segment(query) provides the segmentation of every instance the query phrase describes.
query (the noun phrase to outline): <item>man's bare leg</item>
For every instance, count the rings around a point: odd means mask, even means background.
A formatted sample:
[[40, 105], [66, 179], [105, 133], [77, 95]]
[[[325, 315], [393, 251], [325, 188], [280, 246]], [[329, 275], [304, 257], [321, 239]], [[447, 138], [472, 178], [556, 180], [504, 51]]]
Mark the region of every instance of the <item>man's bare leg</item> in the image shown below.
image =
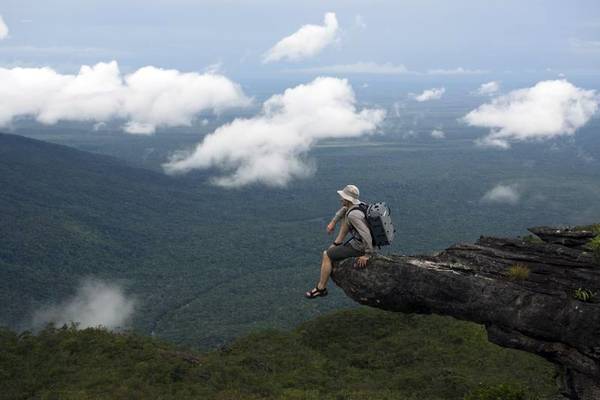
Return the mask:
[[326, 288], [332, 269], [332, 263], [329, 257], [328, 256], [326, 251], [324, 251], [323, 254], [322, 262], [321, 267], [320, 280], [317, 287], [318, 289], [322, 289]]

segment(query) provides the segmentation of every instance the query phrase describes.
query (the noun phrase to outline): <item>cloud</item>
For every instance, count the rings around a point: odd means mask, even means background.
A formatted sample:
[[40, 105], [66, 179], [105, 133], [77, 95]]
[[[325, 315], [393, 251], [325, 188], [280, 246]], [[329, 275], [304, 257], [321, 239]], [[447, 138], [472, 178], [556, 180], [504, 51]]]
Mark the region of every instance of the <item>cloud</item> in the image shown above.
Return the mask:
[[491, 82], [484, 83], [477, 89], [476, 93], [480, 95], [491, 95], [497, 92], [500, 88], [500, 83], [497, 81], [489, 81]]
[[60, 304], [48, 306], [34, 313], [33, 322], [34, 326], [42, 326], [52, 322], [57, 325], [70, 324], [71, 322], [78, 323], [81, 329], [100, 326], [111, 329], [125, 326], [132, 315], [135, 307], [135, 301], [127, 297], [120, 287], [95, 280], [85, 280], [79, 287], [74, 297]]
[[492, 189], [485, 193], [481, 200], [482, 202], [487, 203], [500, 203], [514, 205], [518, 203], [521, 196], [518, 190], [517, 185], [505, 185], [499, 184]]
[[0, 126], [10, 123], [17, 116], [33, 116], [43, 124], [53, 124], [61, 120], [102, 122], [115, 118], [128, 120], [123, 130], [136, 134], [151, 134], [159, 127], [190, 125], [198, 113], [205, 111], [218, 112], [228, 108], [248, 105], [249, 100], [238, 85], [222, 75], [211, 73], [185, 73], [148, 66], [124, 76], [120, 73], [117, 63], [113, 61], [109, 63], [99, 63], [93, 66], [82, 66], [77, 75], [61, 74], [50, 68], [0, 68], [0, 85], [3, 94], [0, 98]]
[[416, 95], [415, 98], [418, 102], [423, 102], [432, 100], [436, 100], [441, 98], [445, 92], [445, 88], [441, 87], [443, 88], [434, 88], [423, 91], [420, 95]]
[[575, 39], [570, 39], [570, 46], [573, 51], [577, 53], [589, 54], [590, 53], [600, 53], [600, 41]]
[[397, 101], [393, 103], [392, 108], [393, 112], [393, 116], [397, 118], [401, 117], [402, 113], [402, 111], [406, 108], [406, 104], [405, 104], [401, 102]]
[[122, 56], [130, 55], [130, 53], [120, 50], [96, 47], [58, 46], [43, 46], [21, 45], [17, 45], [13, 46], [4, 46], [0, 47], [0, 53], [12, 56], [18, 54], [28, 57], [35, 56], [73, 56], [75, 55], [89, 57], [97, 57], [101, 58], [105, 57], [109, 57], [117, 55]]
[[436, 129], [435, 129], [431, 132], [431, 136], [436, 139], [443, 139], [445, 138], [445, 134], [442, 130]]
[[8, 38], [9, 31], [8, 27], [5, 22], [2, 16], [0, 14], [0, 40], [5, 39], [7, 36]]
[[598, 109], [598, 98], [594, 90], [585, 90], [577, 87], [565, 80], [540, 81], [533, 87], [512, 91], [506, 95], [495, 98], [489, 103], [483, 104], [463, 117], [463, 121], [472, 126], [485, 127], [492, 129], [488, 135], [477, 142], [481, 145], [508, 148], [511, 141], [541, 140], [563, 135], [573, 135], [577, 129], [585, 125]]
[[359, 29], [363, 30], [367, 28], [367, 25], [365, 21], [363, 16], [359, 14], [356, 14], [355, 17], [355, 26]]
[[252, 118], [239, 118], [228, 124], [220, 127], [206, 137], [192, 152], [175, 154], [163, 167], [167, 173], [182, 173], [195, 169], [217, 168], [223, 171], [224, 175], [213, 180], [216, 184], [227, 187], [236, 187], [256, 183], [272, 186], [285, 186], [291, 179], [307, 177], [314, 172], [315, 166], [306, 160], [306, 154], [317, 142], [324, 139], [356, 137], [374, 133], [385, 117], [385, 111], [380, 109], [365, 109], [358, 111], [355, 106], [356, 100], [352, 89], [347, 80], [325, 77], [320, 77], [311, 82], [288, 89], [282, 94], [275, 95], [264, 102], [261, 113]]
[[93, 131], [99, 131], [105, 129], [107, 125], [105, 122], [98, 122], [93, 125]]
[[314, 25], [305, 25], [294, 33], [282, 39], [267, 51], [263, 59], [264, 64], [285, 59], [289, 61], [295, 61], [311, 57], [319, 53], [327, 46], [331, 44], [336, 40], [338, 31], [338, 22], [335, 13], [329, 12], [324, 15], [324, 26]]
[[488, 73], [488, 71], [476, 69], [475, 70], [467, 69], [461, 67], [451, 69], [431, 69], [427, 71], [427, 74], [432, 75], [472, 75], [483, 74]]
[[351, 64], [341, 64], [317, 67], [297, 69], [292, 70], [293, 72], [314, 73], [352, 74], [370, 74], [389, 75], [410, 73], [404, 65], [395, 65], [391, 63], [378, 64], [373, 62], [359, 62]]

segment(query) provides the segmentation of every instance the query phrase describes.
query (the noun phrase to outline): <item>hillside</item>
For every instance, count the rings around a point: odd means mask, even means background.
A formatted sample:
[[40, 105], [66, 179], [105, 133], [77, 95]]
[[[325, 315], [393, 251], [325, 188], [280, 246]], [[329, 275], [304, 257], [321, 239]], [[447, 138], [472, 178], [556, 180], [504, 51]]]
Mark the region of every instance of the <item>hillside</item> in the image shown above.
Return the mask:
[[[142, 332], [201, 347], [218, 346], [255, 327], [271, 325], [292, 326], [312, 316], [350, 302], [342, 297], [329, 304], [305, 306], [300, 291], [282, 300], [279, 308], [269, 310], [272, 299], [264, 295], [264, 284], [279, 291], [290, 291], [312, 280], [312, 270], [298, 271], [297, 265], [306, 261], [307, 256], [297, 255], [291, 265], [283, 266], [290, 272], [272, 277], [271, 271], [278, 257], [292, 254], [307, 244], [297, 239], [272, 244], [273, 253], [265, 254], [255, 245], [264, 232], [264, 224], [270, 226], [270, 238], [284, 237], [290, 226], [290, 221], [298, 221], [296, 225], [316, 225], [301, 221], [302, 210], [284, 212], [286, 192], [271, 192], [268, 203], [260, 189], [251, 193], [247, 204], [240, 200], [239, 194], [134, 167], [114, 158], [14, 135], [0, 134], [0, 262], [0, 325], [18, 329], [30, 327], [32, 314], [41, 307], [71, 298], [84, 278], [93, 277], [122, 287], [137, 305], [131, 326]], [[242, 298], [245, 305], [245, 313], [229, 313]]]
[[[218, 347], [253, 329], [264, 327], [286, 329], [330, 311], [355, 305], [333, 285], [327, 301], [307, 302], [302, 294], [315, 283], [320, 251], [332, 241], [323, 229], [339, 203], [335, 191], [341, 183], [356, 182], [367, 201], [384, 199], [392, 207], [398, 238], [383, 254], [428, 254], [458, 242], [471, 242], [481, 235], [517, 236], [526, 226], [594, 221], [599, 209], [597, 172], [593, 164], [585, 164], [566, 153], [549, 154], [532, 146], [519, 147], [510, 152], [485, 151], [459, 143], [408, 144], [404, 143], [367, 146], [322, 146], [313, 151], [319, 167], [314, 177], [279, 188], [256, 186], [232, 190], [210, 185], [211, 171], [174, 177], [134, 167], [118, 159], [13, 135], [0, 135], [0, 293], [0, 325], [18, 329], [31, 327], [32, 315], [42, 307], [67, 301], [77, 292], [83, 278], [91, 277], [122, 287], [125, 295], [137, 301], [129, 328], [180, 344], [206, 349]], [[519, 205], [490, 204], [479, 200], [499, 182], [515, 182], [525, 189]], [[166, 133], [154, 139], [132, 138], [113, 146], [135, 153], [171, 139]], [[114, 138], [89, 134], [86, 140], [110, 144]]]
[[303, 324], [292, 332], [262, 331], [240, 338], [229, 346], [207, 353], [196, 353], [135, 334], [114, 334], [101, 330], [47, 329], [36, 335], [0, 332], [0, 398], [14, 400], [32, 398], [88, 399], [112, 399], [152, 398], [171, 399], [290, 399], [415, 400], [489, 400], [500, 399], [521, 400], [550, 399], [555, 393], [551, 364], [530, 354], [501, 348], [488, 342], [483, 327], [447, 318], [397, 314], [367, 309], [334, 313]]
[[[189, 211], [194, 199], [177, 189], [170, 180], [160, 174], [130, 167], [113, 158], [91, 154], [60, 146], [11, 135], [0, 135], [0, 212], [4, 221], [0, 226], [2, 242], [0, 249], [1, 277], [0, 300], [0, 320], [13, 326], [36, 305], [61, 298], [73, 292], [77, 280], [88, 275], [125, 281], [140, 270], [136, 266], [146, 264], [151, 259], [158, 263], [171, 254], [163, 248], [156, 252], [158, 243], [170, 237], [180, 242], [177, 233], [178, 212]], [[178, 199], [177, 207], [172, 207], [172, 198]]]

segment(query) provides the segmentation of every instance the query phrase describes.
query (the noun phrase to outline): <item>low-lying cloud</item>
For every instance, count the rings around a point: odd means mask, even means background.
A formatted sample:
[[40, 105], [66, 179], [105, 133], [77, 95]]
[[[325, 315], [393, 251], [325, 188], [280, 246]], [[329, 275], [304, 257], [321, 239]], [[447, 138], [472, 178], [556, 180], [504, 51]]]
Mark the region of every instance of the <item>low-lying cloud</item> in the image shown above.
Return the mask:
[[116, 61], [100, 63], [93, 66], [82, 66], [77, 75], [61, 74], [50, 68], [0, 68], [0, 85], [2, 92], [0, 99], [0, 126], [10, 123], [15, 117], [32, 116], [43, 124], [53, 124], [61, 120], [72, 121], [94, 121], [101, 122], [116, 118], [128, 120], [123, 128], [126, 132], [134, 134], [153, 134], [158, 127], [189, 126], [198, 113], [205, 111], [218, 112], [228, 108], [246, 106], [250, 101], [243, 92], [240, 86], [222, 75], [215, 73], [186, 73], [147, 66], [123, 77]]
[[552, 80], [539, 82], [533, 87], [512, 91], [506, 95], [498, 97], [468, 113], [463, 119], [468, 124], [472, 126], [491, 128], [490, 133], [477, 142], [482, 145], [509, 148], [511, 141], [542, 140], [564, 135], [573, 135], [577, 129], [585, 125], [598, 110], [598, 98], [595, 91], [578, 88], [566, 80]]
[[8, 26], [6, 24], [2, 16], [0, 14], [0, 40], [4, 39], [8, 36], [9, 32]]
[[410, 73], [404, 65], [400, 64], [398, 65], [390, 63], [386, 63], [380, 64], [372, 62], [357, 62], [359, 63], [329, 65], [318, 67], [305, 68], [292, 70], [293, 72], [312, 73], [323, 73], [346, 74], [363, 74], [386, 75], [394, 75]]
[[39, 327], [51, 323], [58, 325], [76, 323], [80, 329], [102, 326], [109, 329], [113, 329], [126, 326], [134, 311], [135, 301], [125, 295], [122, 289], [118, 286], [95, 280], [86, 280], [81, 284], [74, 297], [60, 304], [48, 306], [36, 312], [33, 318], [33, 325]]
[[500, 83], [497, 81], [492, 81], [485, 83], [481, 84], [479, 88], [477, 89], [476, 93], [480, 95], [490, 95], [494, 94], [499, 91], [500, 87]]
[[319, 53], [326, 47], [336, 41], [338, 32], [338, 22], [335, 13], [330, 12], [325, 14], [324, 19], [324, 25], [304, 25], [296, 32], [282, 39], [266, 52], [262, 62], [267, 63], [283, 60], [296, 61], [308, 58], [314, 56]]
[[347, 80], [324, 77], [320, 77], [311, 82], [288, 89], [282, 94], [274, 95], [264, 103], [260, 114], [252, 118], [239, 118], [208, 135], [192, 152], [176, 154], [163, 168], [169, 173], [182, 173], [195, 169], [217, 168], [225, 172], [224, 176], [219, 177], [214, 180], [216, 184], [227, 187], [234, 187], [257, 183], [273, 186], [285, 186], [291, 179], [307, 177], [314, 172], [315, 165], [306, 159], [307, 153], [316, 142], [325, 139], [357, 137], [374, 133], [385, 117], [385, 111], [380, 109], [370, 109], [356, 110], [354, 93]]
[[433, 129], [430, 136], [436, 139], [443, 139], [447, 136], [445, 136], [445, 132], [439, 129]]
[[466, 69], [462, 67], [458, 67], [453, 69], [429, 69], [426, 74], [433, 75], [475, 75], [489, 73], [485, 70], [475, 69]]
[[415, 96], [415, 100], [419, 102], [423, 102], [432, 100], [436, 100], [441, 98], [445, 92], [445, 87], [440, 87], [442, 88], [434, 88], [425, 90], [420, 94]]
[[496, 203], [503, 204], [516, 205], [520, 201], [521, 195], [517, 185], [507, 185], [499, 184], [484, 194], [481, 201], [485, 203]]

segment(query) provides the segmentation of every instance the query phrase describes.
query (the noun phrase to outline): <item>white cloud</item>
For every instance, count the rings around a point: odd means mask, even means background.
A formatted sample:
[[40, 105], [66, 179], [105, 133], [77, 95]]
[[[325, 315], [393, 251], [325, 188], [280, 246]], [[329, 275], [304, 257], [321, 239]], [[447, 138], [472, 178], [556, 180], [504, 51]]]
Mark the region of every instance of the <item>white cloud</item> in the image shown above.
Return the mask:
[[106, 128], [107, 124], [104, 122], [98, 122], [93, 125], [93, 131], [98, 131], [103, 129]]
[[480, 95], [491, 95], [497, 92], [500, 88], [500, 83], [497, 81], [492, 81], [485, 83], [481, 84], [476, 93]]
[[363, 16], [359, 14], [355, 15], [355, 26], [360, 29], [363, 30], [367, 28], [367, 25], [365, 21]]
[[120, 287], [95, 280], [85, 280], [77, 291], [74, 297], [60, 304], [48, 306], [36, 312], [33, 318], [33, 326], [42, 326], [51, 322], [57, 325], [70, 324], [71, 322], [78, 323], [81, 329], [100, 326], [110, 329], [126, 326], [135, 309], [135, 301], [127, 297]]
[[316, 73], [350, 74], [370, 74], [389, 75], [410, 73], [404, 65], [396, 65], [389, 63], [378, 64], [373, 62], [359, 62], [351, 64], [341, 64], [317, 67], [297, 69], [292, 70], [293, 72]]
[[263, 104], [261, 113], [252, 118], [245, 119], [239, 118], [228, 124], [220, 127], [212, 133], [205, 137], [195, 150], [186, 154], [176, 154], [164, 167], [167, 173], [180, 173], [195, 169], [219, 168], [226, 174], [213, 180], [216, 184], [227, 187], [234, 187], [257, 183], [273, 186], [284, 186], [292, 179], [305, 177], [313, 173], [315, 166], [306, 160], [306, 154], [320, 139], [356, 137], [374, 133], [385, 117], [385, 111], [378, 109], [365, 109], [358, 111], [355, 106], [356, 101], [353, 90], [346, 80], [326, 77], [320, 77], [311, 82], [288, 89], [282, 94], [274, 95]]
[[88, 57], [101, 58], [109, 57], [117, 55], [122, 56], [131, 54], [124, 51], [107, 48], [93, 47], [60, 46], [43, 46], [21, 45], [16, 45], [14, 46], [4, 46], [0, 47], [0, 54], [6, 54], [10, 56], [17, 54], [27, 57], [34, 56], [70, 56], [79, 55]]
[[419, 136], [417, 132], [416, 131], [411, 129], [411, 130], [408, 131], [403, 133], [402, 136], [403, 139], [406, 139], [415, 138]]
[[431, 136], [436, 139], [443, 139], [445, 138], [445, 134], [442, 130], [438, 129], [434, 129], [431, 133]]
[[392, 104], [393, 115], [397, 118], [401, 117], [402, 113], [402, 111], [406, 108], [406, 104], [397, 101]]
[[509, 148], [511, 141], [541, 140], [563, 135], [573, 135], [577, 129], [585, 125], [598, 109], [598, 98], [594, 90], [585, 90], [577, 87], [565, 80], [541, 81], [532, 87], [513, 91], [503, 96], [498, 97], [468, 113], [463, 119], [468, 125], [491, 128], [490, 134], [477, 142], [482, 145]]
[[591, 40], [571, 39], [570, 42], [571, 49], [575, 52], [580, 53], [596, 53], [600, 52], [600, 41], [596, 40]]
[[0, 40], [4, 39], [8, 36], [9, 32], [8, 26], [6, 24], [2, 16], [0, 14]]
[[482, 202], [491, 203], [500, 203], [514, 205], [518, 203], [521, 196], [518, 190], [517, 185], [505, 185], [499, 184], [492, 189], [485, 193], [481, 200]]
[[427, 71], [427, 74], [434, 75], [469, 75], [484, 74], [489, 71], [474, 69], [476, 70], [466, 69], [462, 67], [458, 67], [453, 69], [431, 69]]
[[311, 57], [319, 53], [327, 46], [331, 44], [336, 40], [338, 31], [338, 22], [335, 13], [329, 12], [324, 15], [324, 26], [314, 25], [305, 25], [294, 33], [282, 39], [267, 51], [263, 59], [264, 63], [279, 61], [285, 59], [289, 61], [295, 61]]
[[436, 100], [441, 98], [445, 92], [445, 88], [441, 87], [443, 88], [436, 88], [428, 89], [424, 91], [419, 95], [416, 95], [415, 98], [418, 102], [423, 102], [432, 100]]
[[171, 126], [190, 125], [197, 114], [208, 110], [218, 112], [227, 108], [247, 105], [249, 101], [238, 84], [221, 75], [210, 73], [183, 73], [176, 70], [166, 70], [150, 66], [139, 69], [131, 74], [124, 76], [120, 73], [117, 62], [99, 63], [93, 66], [82, 66], [77, 75], [61, 74], [50, 68], [0, 68], [0, 85], [2, 92], [0, 99], [0, 125], [8, 124], [17, 116], [34, 116], [40, 123], [53, 124], [61, 120], [103, 122], [117, 117], [127, 120], [124, 129], [127, 133], [150, 134], [159, 126]]

